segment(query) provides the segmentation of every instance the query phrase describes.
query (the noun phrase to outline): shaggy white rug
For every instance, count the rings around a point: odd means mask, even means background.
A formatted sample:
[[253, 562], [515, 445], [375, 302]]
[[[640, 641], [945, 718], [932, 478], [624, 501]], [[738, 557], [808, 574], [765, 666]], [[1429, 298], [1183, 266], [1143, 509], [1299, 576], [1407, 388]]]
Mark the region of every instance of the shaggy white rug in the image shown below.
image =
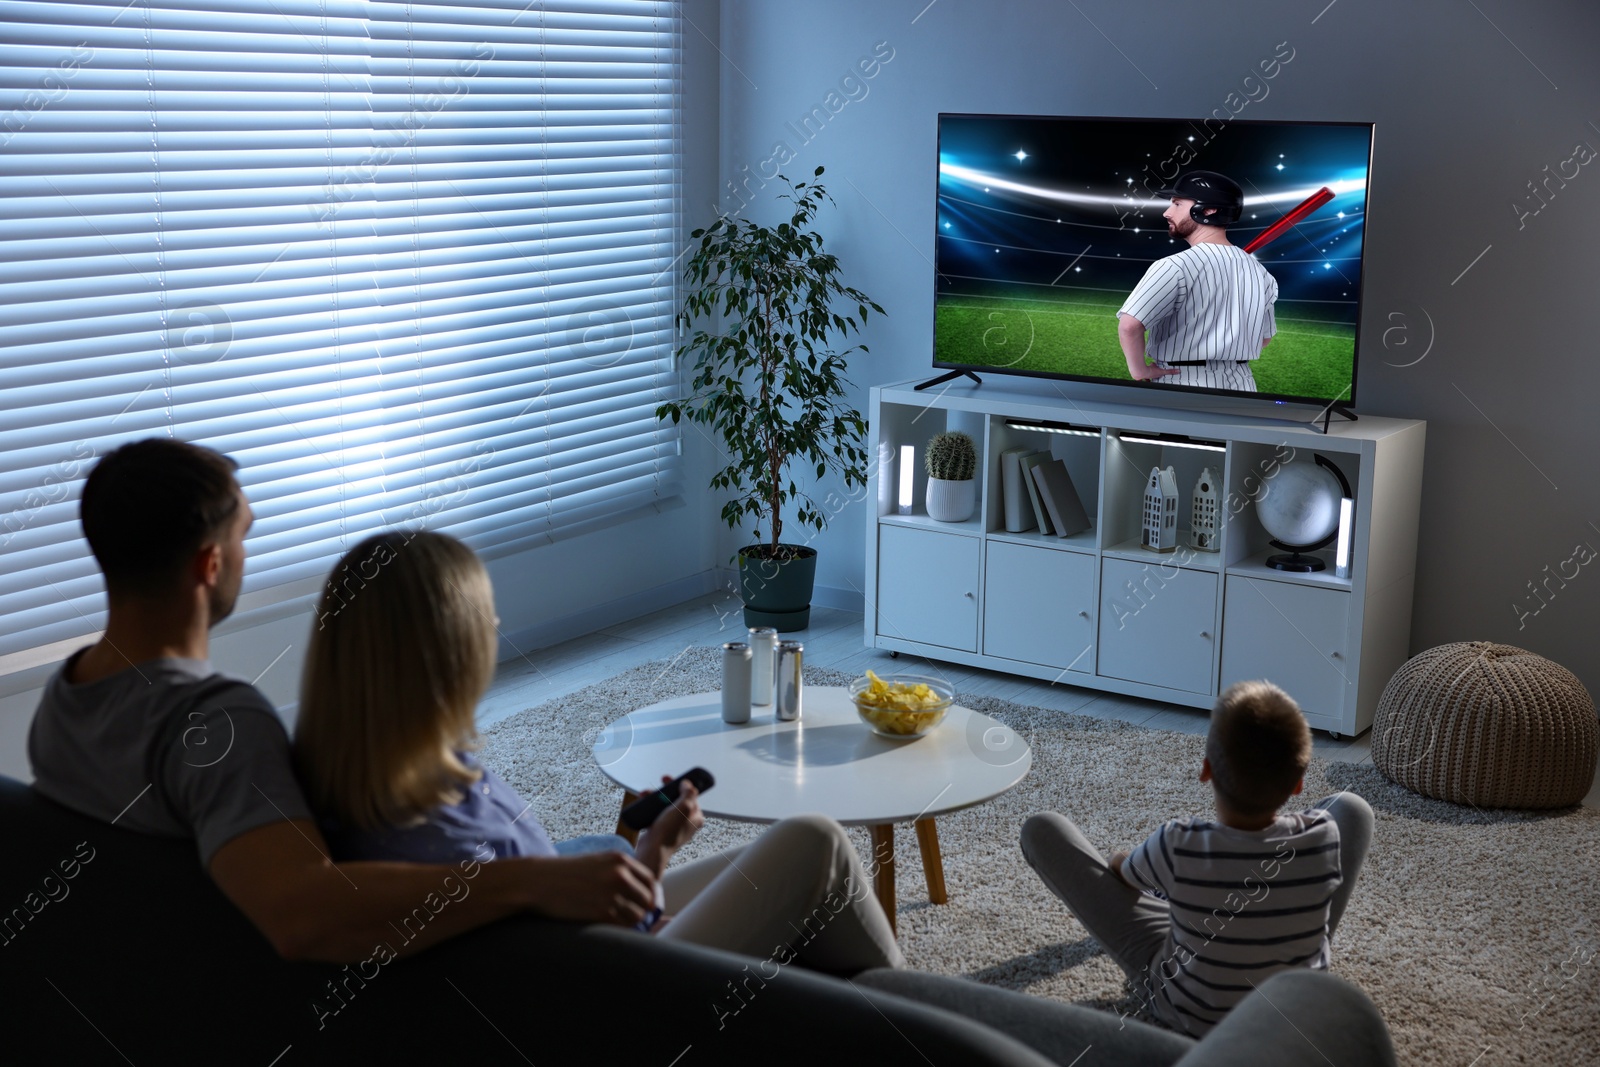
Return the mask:
[[[1388, 1022], [1401, 1063], [1460, 1067], [1600, 1063], [1600, 811], [1583, 807], [1550, 813], [1475, 810], [1420, 797], [1387, 781], [1375, 768], [1315, 759], [1306, 777], [1306, 802], [1348, 788], [1369, 800], [1377, 816], [1372, 849], [1334, 942], [1334, 971], [1368, 992]], [[1026, 780], [994, 802], [938, 819], [950, 903], [929, 904], [913, 833], [897, 833], [899, 937], [910, 966], [1115, 1011], [1135, 1007], [1121, 972], [1025, 864], [1016, 842], [1021, 823], [1032, 812], [1055, 809], [1067, 813], [1104, 852], [1132, 846], [1168, 816], [1212, 813], [1209, 787], [1196, 781], [1204, 738], [977, 697], [961, 703], [1004, 721], [1029, 742], [1035, 762]], [[674, 661], [643, 665], [586, 690], [518, 713], [486, 730], [482, 758], [526, 798], [555, 838], [612, 830], [622, 792], [601, 773], [589, 749], [605, 726], [627, 712], [671, 696], [719, 688], [719, 649], [694, 649]], [[746, 842], [760, 827], [711, 821], [682, 854], [685, 859]], [[809, 684], [842, 685], [850, 679], [835, 672], [807, 669]], [[863, 857], [870, 854], [865, 831], [855, 830]]]

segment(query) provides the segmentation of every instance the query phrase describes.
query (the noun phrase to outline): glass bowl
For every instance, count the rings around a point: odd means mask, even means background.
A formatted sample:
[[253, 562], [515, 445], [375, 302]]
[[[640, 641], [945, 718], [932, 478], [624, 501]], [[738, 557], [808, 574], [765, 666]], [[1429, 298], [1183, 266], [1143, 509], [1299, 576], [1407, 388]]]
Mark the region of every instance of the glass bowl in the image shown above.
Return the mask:
[[852, 681], [848, 691], [862, 721], [879, 736], [897, 741], [922, 736], [942, 721], [955, 698], [953, 687], [948, 683], [935, 677], [913, 674], [890, 674], [878, 677], [894, 691], [899, 687], [927, 686], [937, 701], [914, 710], [899, 710], [863, 702], [863, 697], [872, 685], [871, 679], [864, 677]]

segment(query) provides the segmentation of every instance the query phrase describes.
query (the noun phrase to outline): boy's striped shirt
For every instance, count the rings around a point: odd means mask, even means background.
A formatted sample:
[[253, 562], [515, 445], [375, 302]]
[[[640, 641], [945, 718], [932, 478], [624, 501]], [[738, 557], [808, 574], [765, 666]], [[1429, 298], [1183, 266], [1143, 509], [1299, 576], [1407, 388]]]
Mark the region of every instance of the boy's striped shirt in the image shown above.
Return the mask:
[[1274, 972], [1297, 967], [1325, 970], [1329, 963], [1327, 927], [1331, 897], [1341, 881], [1338, 827], [1324, 810], [1313, 808], [1300, 813], [1279, 815], [1271, 826], [1257, 831], [1238, 830], [1207, 819], [1170, 820], [1132, 851], [1122, 869], [1129, 880], [1168, 902], [1172, 921], [1166, 946], [1149, 967], [1140, 994], [1156, 1017], [1190, 1036], [1203, 1036], [1240, 1000]]

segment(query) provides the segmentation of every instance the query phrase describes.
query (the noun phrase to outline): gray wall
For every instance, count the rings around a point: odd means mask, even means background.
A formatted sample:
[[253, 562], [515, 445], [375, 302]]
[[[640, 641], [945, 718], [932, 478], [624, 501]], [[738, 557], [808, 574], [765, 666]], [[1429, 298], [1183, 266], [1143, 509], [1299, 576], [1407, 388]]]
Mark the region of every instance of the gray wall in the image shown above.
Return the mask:
[[[1594, 313], [1600, 302], [1600, 161], [1563, 163], [1600, 148], [1600, 7], [1589, 2], [1461, 4], [1453, 0], [1164, 3], [1153, 0], [896, 0], [724, 1], [721, 40], [723, 182], [757, 173], [780, 141], [795, 157], [782, 169], [796, 179], [822, 164], [839, 207], [822, 223], [850, 278], [891, 313], [867, 335], [873, 352], [852, 367], [864, 411], [868, 386], [927, 374], [931, 361], [935, 116], [940, 111], [1147, 116], [1208, 115], [1286, 41], [1294, 56], [1239, 118], [1362, 120], [1376, 123], [1357, 410], [1428, 421], [1428, 439], [1413, 651], [1452, 640], [1491, 639], [1531, 649], [1565, 664], [1599, 694], [1600, 568], [1600, 533], [1599, 417], [1600, 365]], [[864, 571], [864, 505], [852, 504], [820, 535], [819, 600], [858, 598]], [[880, 41], [894, 53], [806, 143], [793, 127]], [[1564, 166], [1570, 181], [1550, 181], [1541, 209], [1527, 186]]]

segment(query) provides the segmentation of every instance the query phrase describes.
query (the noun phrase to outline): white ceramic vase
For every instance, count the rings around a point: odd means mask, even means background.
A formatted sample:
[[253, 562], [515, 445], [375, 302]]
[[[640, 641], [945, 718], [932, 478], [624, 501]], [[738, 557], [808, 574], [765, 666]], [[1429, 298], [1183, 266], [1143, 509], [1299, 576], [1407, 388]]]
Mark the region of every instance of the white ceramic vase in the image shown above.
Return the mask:
[[937, 521], [950, 522], [961, 522], [971, 518], [976, 506], [976, 479], [968, 479], [960, 481], [929, 478], [926, 491], [926, 507], [928, 515]]

